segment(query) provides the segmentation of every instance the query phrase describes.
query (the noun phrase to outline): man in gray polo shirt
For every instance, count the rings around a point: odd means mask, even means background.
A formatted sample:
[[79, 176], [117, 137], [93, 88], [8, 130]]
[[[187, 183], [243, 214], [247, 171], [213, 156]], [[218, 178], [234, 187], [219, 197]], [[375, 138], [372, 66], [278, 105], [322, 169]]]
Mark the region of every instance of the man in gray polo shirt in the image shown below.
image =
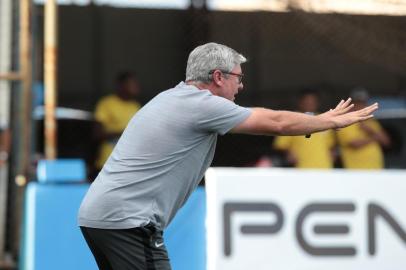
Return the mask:
[[164, 270], [171, 269], [162, 237], [162, 232], [198, 184], [212, 161], [218, 134], [222, 135], [228, 132], [274, 135], [302, 135], [333, 128], [340, 128], [372, 117], [371, 113], [377, 109], [377, 104], [355, 112], [350, 112], [351, 108], [350, 99], [340, 102], [335, 109], [317, 116], [285, 111], [277, 111], [261, 108], [244, 108], [233, 103], [236, 94], [243, 89], [241, 64], [246, 61], [245, 57], [228, 47], [214, 43], [208, 43], [194, 49], [189, 55], [186, 72], [186, 80], [156, 96], [132, 118], [102, 170], [92, 184], [82, 203], [79, 213], [79, 225], [100, 269], [155, 269]]

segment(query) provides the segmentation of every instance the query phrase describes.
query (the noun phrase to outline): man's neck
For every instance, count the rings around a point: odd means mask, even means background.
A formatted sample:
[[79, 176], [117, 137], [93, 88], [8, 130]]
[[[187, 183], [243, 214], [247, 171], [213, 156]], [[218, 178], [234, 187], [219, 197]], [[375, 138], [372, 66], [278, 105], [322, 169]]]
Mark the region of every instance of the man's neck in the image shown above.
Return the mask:
[[188, 85], [192, 85], [196, 87], [200, 90], [208, 90], [214, 95], [216, 95], [216, 92], [213, 86], [213, 85], [200, 82], [192, 81], [186, 81], [185, 83]]

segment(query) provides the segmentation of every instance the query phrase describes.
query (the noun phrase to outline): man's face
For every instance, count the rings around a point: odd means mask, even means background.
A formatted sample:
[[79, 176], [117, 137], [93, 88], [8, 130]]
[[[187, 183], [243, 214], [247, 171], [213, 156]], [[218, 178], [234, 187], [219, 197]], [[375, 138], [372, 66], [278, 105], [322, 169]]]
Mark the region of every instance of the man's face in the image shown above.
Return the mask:
[[136, 79], [134, 78], [129, 78], [123, 83], [122, 87], [125, 94], [131, 98], [136, 97], [139, 92], [139, 85]]
[[[225, 98], [230, 100], [233, 101], [235, 100], [235, 95], [237, 95], [239, 91], [243, 90], [243, 83], [239, 82], [239, 74], [242, 74], [242, 70], [240, 65], [238, 65], [229, 73], [231, 74], [223, 74], [223, 78], [222, 83], [218, 92], [218, 95]], [[234, 75], [234, 74], [238, 74], [238, 75]]]
[[300, 98], [298, 106], [299, 106], [299, 110], [303, 112], [318, 112], [319, 102], [317, 95], [313, 94], [307, 94], [303, 96]]
[[360, 100], [354, 100], [353, 102], [354, 106], [353, 109], [354, 111], [359, 110], [364, 108], [368, 105], [366, 101]]

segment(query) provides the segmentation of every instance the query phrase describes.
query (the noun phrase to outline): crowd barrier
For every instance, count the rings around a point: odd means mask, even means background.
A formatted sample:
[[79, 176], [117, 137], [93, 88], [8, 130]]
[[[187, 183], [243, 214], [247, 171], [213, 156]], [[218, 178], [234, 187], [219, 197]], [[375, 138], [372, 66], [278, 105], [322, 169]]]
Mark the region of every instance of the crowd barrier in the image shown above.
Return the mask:
[[[195, 191], [167, 229], [164, 236], [173, 270], [245, 270], [253, 267], [258, 270], [279, 269], [335, 269], [406, 270], [406, 216], [403, 210], [406, 203], [406, 172], [400, 170], [378, 171], [347, 171], [341, 170], [327, 171], [283, 169], [229, 169], [209, 169], [206, 175], [206, 190], [199, 188]], [[60, 160], [40, 162], [38, 169], [38, 181], [29, 182], [26, 191], [20, 270], [94, 270], [98, 268], [78, 228], [76, 218], [79, 205], [89, 186], [83, 181], [85, 168], [82, 161]], [[206, 199], [207, 203], [207, 222], [206, 217]]]
[[[81, 201], [89, 186], [85, 181], [85, 166], [82, 160], [57, 160], [55, 161], [41, 161], [38, 166], [37, 175], [37, 181], [31, 181], [26, 187], [22, 243], [19, 264], [19, 270], [94, 270], [98, 269], [77, 225], [77, 214]], [[164, 236], [173, 270], [204, 270], [206, 266], [205, 243], [205, 228], [204, 224], [205, 212], [205, 191], [199, 187], [180, 211], [166, 231]]]

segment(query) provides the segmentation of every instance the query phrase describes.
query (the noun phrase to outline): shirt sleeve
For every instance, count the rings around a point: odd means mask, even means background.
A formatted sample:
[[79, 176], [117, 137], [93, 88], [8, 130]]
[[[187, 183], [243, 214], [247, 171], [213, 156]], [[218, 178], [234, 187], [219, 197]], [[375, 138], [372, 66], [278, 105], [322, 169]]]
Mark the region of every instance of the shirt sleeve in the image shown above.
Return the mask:
[[251, 113], [251, 109], [247, 108], [237, 105], [233, 102], [224, 98], [209, 94], [208, 93], [202, 101], [199, 108], [196, 118], [195, 126], [197, 130], [205, 132], [214, 132], [223, 135], [236, 126], [248, 118]]

